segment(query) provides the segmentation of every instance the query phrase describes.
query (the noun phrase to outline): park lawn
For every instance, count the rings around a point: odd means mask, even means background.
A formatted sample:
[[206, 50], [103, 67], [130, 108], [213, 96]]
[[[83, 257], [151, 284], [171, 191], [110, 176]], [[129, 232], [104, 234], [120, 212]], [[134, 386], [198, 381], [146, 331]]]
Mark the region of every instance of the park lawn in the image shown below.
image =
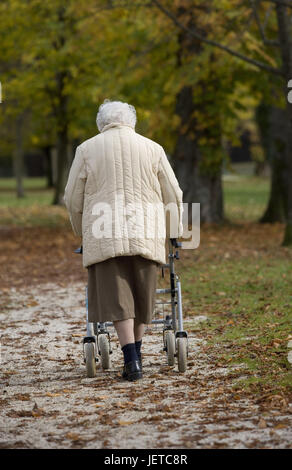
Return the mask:
[[[291, 321], [292, 317], [292, 299], [291, 282], [292, 250], [280, 246], [268, 247], [264, 245], [256, 249], [256, 237], [263, 237], [262, 226], [255, 225], [252, 230], [255, 244], [249, 245], [251, 237], [246, 242], [242, 234], [233, 228], [238, 237], [236, 250], [221, 241], [223, 245], [217, 249], [206, 246], [194, 256], [193, 260], [188, 259], [182, 269], [182, 283], [187, 301], [187, 312], [208, 316], [208, 320], [197, 325], [188, 318], [188, 328], [203, 338], [212, 361], [220, 367], [229, 369], [229, 375], [234, 377], [233, 390], [242, 391], [265, 392], [266, 396], [292, 392], [292, 381], [291, 366], [287, 359], [287, 343], [292, 337]], [[280, 239], [276, 233], [275, 240]], [[216, 235], [220, 243], [220, 235]], [[279, 232], [283, 229], [279, 226]]]
[[46, 226], [48, 227], [69, 226], [67, 211], [64, 207], [52, 206], [53, 194], [53, 190], [46, 188], [46, 178], [24, 178], [24, 190], [25, 196], [22, 198], [17, 198], [15, 191], [16, 184], [14, 178], [0, 178], [0, 224], [3, 226], [16, 226], [29, 227]]
[[23, 184], [25, 197], [17, 198], [16, 193], [16, 183], [15, 178], [0, 178], [0, 207], [17, 207], [21, 208], [26, 207], [30, 207], [31, 205], [35, 205], [42, 206], [51, 204], [53, 197], [53, 190], [46, 187], [46, 178], [23, 178]]
[[[46, 189], [46, 178], [44, 177], [26, 177], [23, 179], [23, 183], [24, 189], [29, 191], [32, 190], [42, 190]], [[0, 178], [0, 191], [14, 191], [16, 188], [16, 179], [12, 177], [13, 178], [9, 177], [5, 178], [4, 176], [4, 178]]]
[[233, 179], [223, 178], [223, 185], [225, 205], [225, 216], [230, 220], [236, 222], [236, 221], [241, 222], [243, 221], [248, 222], [259, 220], [263, 214], [267, 205], [268, 199], [270, 182], [268, 178], [249, 177], [247, 176], [236, 175]]
[[[14, 178], [0, 178], [0, 215], [1, 225], [34, 226], [51, 226], [66, 225], [67, 215], [65, 208], [61, 207], [54, 207], [51, 205], [53, 198], [53, 190], [46, 188], [46, 178], [24, 178], [24, 187], [25, 197], [21, 198], [17, 198], [15, 192], [16, 183]], [[253, 222], [258, 220], [263, 213], [267, 204], [269, 191], [269, 180], [266, 178], [259, 178], [237, 173], [228, 180], [228, 176], [223, 178], [223, 184], [225, 207], [225, 215], [227, 219], [236, 222]]]

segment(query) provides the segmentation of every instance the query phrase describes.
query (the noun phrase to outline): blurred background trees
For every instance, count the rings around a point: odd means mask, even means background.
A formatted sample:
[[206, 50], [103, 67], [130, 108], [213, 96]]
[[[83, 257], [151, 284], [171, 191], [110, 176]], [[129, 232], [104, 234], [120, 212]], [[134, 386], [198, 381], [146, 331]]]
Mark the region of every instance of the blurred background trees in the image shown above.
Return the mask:
[[76, 147], [81, 141], [97, 133], [95, 119], [98, 106], [107, 98], [128, 101], [136, 107], [138, 116], [136, 131], [160, 142], [166, 149], [184, 192], [184, 202], [201, 202], [201, 221], [218, 223], [225, 220], [222, 178], [238, 148], [255, 160], [258, 173], [268, 166], [271, 174], [271, 187], [269, 203], [261, 221], [266, 222], [285, 221], [286, 225], [285, 244], [292, 244], [292, 105], [287, 102], [288, 80], [292, 78], [291, 16], [292, 4], [289, 0], [160, 0], [111, 0], [52, 0], [45, 2], [38, 0], [7, 0], [0, 3], [0, 77], [3, 95], [0, 107], [0, 176], [16, 176], [18, 197], [24, 197], [23, 176], [46, 176], [48, 186], [54, 188], [53, 205], [63, 204], [63, 190]]

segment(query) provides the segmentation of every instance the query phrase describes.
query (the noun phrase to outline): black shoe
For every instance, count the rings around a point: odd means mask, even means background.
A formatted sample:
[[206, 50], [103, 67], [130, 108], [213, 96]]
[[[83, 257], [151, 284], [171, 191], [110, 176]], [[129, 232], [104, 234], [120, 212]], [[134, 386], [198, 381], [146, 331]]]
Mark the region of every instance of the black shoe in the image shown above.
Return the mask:
[[142, 371], [141, 366], [139, 361], [135, 360], [124, 365], [122, 377], [127, 380], [129, 381], [133, 381], [138, 380], [142, 378]]
[[138, 355], [138, 360], [140, 365], [141, 371], [143, 371], [142, 362], [142, 356], [139, 357]]

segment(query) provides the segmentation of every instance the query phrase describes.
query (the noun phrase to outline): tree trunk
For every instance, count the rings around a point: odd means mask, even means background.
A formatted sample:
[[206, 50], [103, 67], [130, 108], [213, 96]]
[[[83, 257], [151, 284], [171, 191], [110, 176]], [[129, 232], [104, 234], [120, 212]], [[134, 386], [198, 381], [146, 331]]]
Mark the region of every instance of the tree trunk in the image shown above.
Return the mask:
[[268, 205], [263, 215], [260, 220], [261, 223], [274, 223], [279, 222], [284, 223], [286, 220], [283, 195], [281, 183], [281, 161], [275, 159], [272, 163], [272, 176], [270, 193]]
[[[55, 192], [53, 202], [54, 205], [63, 205], [64, 201], [63, 199], [65, 183], [65, 172], [67, 164], [68, 138], [69, 115], [68, 112], [68, 97], [65, 92], [65, 88], [71, 72], [67, 69], [62, 69], [55, 75], [56, 85], [56, 104], [54, 107], [57, 126], [57, 176], [55, 184]], [[60, 33], [53, 42], [54, 48], [59, 51], [66, 46], [66, 5], [60, 5], [58, 12], [58, 19], [60, 27]]]
[[67, 126], [65, 128], [59, 131], [57, 137], [57, 177], [55, 187], [55, 192], [53, 202], [54, 205], [64, 205], [63, 197], [65, 184], [65, 172], [67, 161], [68, 136]]
[[221, 171], [217, 170], [212, 174], [208, 174], [202, 167], [202, 155], [198, 147], [196, 136], [190, 133], [183, 133], [184, 123], [186, 122], [190, 124], [190, 129], [193, 129], [191, 115], [193, 110], [192, 97], [192, 87], [184, 87], [177, 96], [177, 106], [176, 113], [181, 116], [182, 126], [180, 129], [174, 154], [174, 168], [184, 194], [184, 202], [193, 203], [200, 203], [201, 222], [218, 223], [223, 221], [223, 199]]
[[[285, 222], [286, 220], [284, 198], [281, 177], [283, 162], [283, 156], [285, 155], [288, 137], [287, 116], [286, 110], [270, 106], [261, 105], [261, 111], [257, 113], [258, 117], [257, 121], [260, 131], [262, 144], [265, 152], [267, 161], [269, 161], [271, 168], [271, 186], [269, 200], [267, 208], [264, 214], [260, 220], [261, 223], [266, 223]], [[259, 119], [259, 114], [263, 114], [263, 119]]]
[[[280, 175], [281, 183], [283, 190], [284, 208], [286, 216], [286, 228], [283, 243], [285, 245], [292, 245], [292, 173], [292, 106], [286, 98], [287, 123], [288, 127], [287, 138], [287, 144], [283, 151], [283, 161], [281, 165]], [[287, 88], [288, 82], [292, 77], [292, 45], [291, 22], [291, 18], [288, 14], [287, 7], [280, 3], [279, 2], [276, 6], [278, 29], [278, 35], [281, 48], [282, 62], [282, 67], [285, 79], [284, 88], [285, 97], [288, 92]]]
[[43, 148], [43, 149], [45, 160], [45, 170], [47, 181], [47, 188], [52, 188], [54, 187], [53, 178], [52, 158], [52, 147], [49, 145]]
[[67, 97], [64, 93], [65, 84], [67, 75], [66, 72], [61, 72], [56, 76], [58, 95], [57, 128], [57, 177], [55, 185], [55, 192], [53, 202], [54, 205], [64, 205], [63, 197], [65, 184], [65, 171], [67, 164], [68, 159], [67, 155], [68, 149], [68, 101]]
[[14, 175], [16, 179], [16, 194], [18, 198], [24, 197], [23, 180], [24, 163], [23, 160], [23, 115], [21, 114], [16, 118], [15, 135], [15, 145], [13, 153], [13, 165]]
[[[212, 156], [221, 149], [221, 137], [220, 122], [217, 115], [216, 125], [202, 127], [202, 123], [194, 116], [194, 111], [199, 111], [205, 123], [214, 122], [214, 115], [209, 115], [208, 109], [213, 109], [213, 103], [209, 91], [204, 93], [206, 82], [200, 82], [195, 85], [203, 89], [203, 96], [198, 103], [193, 100], [193, 86], [185, 85], [178, 93], [176, 97], [176, 113], [180, 118], [181, 123], [174, 152], [174, 168], [184, 194], [184, 202], [191, 203], [200, 203], [200, 216], [202, 222], [218, 223], [223, 221], [223, 210], [222, 171], [221, 164], [213, 161], [206, 165], [208, 158], [207, 151], [211, 152]], [[178, 38], [180, 46], [177, 53], [177, 68], [182, 65], [184, 58], [200, 55], [203, 51], [201, 42], [192, 38], [184, 31], [180, 31]], [[216, 79], [216, 63], [210, 60], [210, 76], [207, 80], [209, 89], [213, 86], [218, 87]], [[188, 27], [201, 27], [197, 24], [197, 16], [191, 13], [188, 17]], [[212, 140], [214, 148], [202, 149], [199, 143], [200, 138], [208, 143]], [[183, 6], [177, 9], [177, 18], [185, 16], [186, 10]], [[188, 214], [191, 216], [191, 206]], [[203, 35], [206, 33], [200, 29]]]

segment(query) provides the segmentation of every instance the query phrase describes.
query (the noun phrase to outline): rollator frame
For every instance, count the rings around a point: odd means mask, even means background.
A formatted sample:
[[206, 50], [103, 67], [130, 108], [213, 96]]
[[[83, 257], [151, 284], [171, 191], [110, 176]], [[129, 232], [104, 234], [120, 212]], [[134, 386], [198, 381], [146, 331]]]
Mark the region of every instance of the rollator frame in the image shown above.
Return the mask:
[[[169, 239], [168, 263], [161, 266], [163, 278], [165, 269], [169, 269], [169, 273], [170, 287], [166, 288], [156, 289], [156, 295], [161, 295], [170, 294], [170, 301], [156, 303], [156, 305], [171, 304], [171, 315], [167, 315], [161, 319], [156, 319], [152, 320], [151, 324], [163, 324], [163, 338], [164, 350], [167, 354], [168, 365], [174, 365], [174, 358], [178, 358], [178, 368], [179, 372], [185, 372], [187, 366], [188, 346], [188, 335], [183, 326], [182, 296], [181, 289], [181, 283], [179, 277], [175, 271], [175, 260], [179, 260], [179, 255], [178, 248], [181, 248], [181, 243], [174, 238]], [[99, 355], [101, 358], [101, 364], [103, 369], [109, 369], [111, 366], [110, 356], [112, 352], [110, 337], [109, 327], [113, 326], [113, 322], [94, 323], [88, 322], [88, 287], [86, 287], [86, 335], [83, 339], [83, 353], [88, 377], [94, 377], [96, 373], [96, 364]], [[82, 246], [74, 251], [76, 253], [82, 253]], [[87, 346], [91, 344], [95, 346]]]

